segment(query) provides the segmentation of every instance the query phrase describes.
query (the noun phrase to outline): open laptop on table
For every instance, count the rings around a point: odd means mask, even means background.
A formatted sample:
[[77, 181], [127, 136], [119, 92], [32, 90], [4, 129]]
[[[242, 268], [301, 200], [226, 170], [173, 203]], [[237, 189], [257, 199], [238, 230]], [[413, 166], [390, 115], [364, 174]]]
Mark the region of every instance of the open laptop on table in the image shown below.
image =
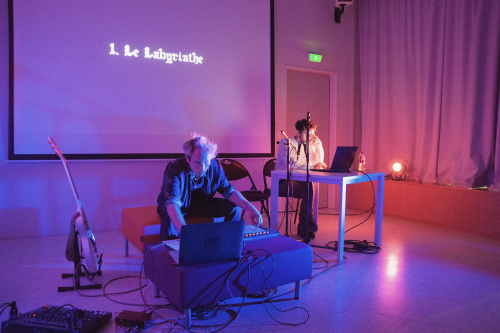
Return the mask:
[[180, 245], [178, 240], [163, 242], [176, 250], [178, 245], [178, 251], [170, 251], [169, 253], [179, 266], [185, 266], [227, 261], [236, 261], [240, 259], [243, 245], [243, 237], [246, 223], [243, 219], [242, 221], [234, 221], [211, 223], [184, 225], [181, 228]]
[[349, 172], [355, 158], [358, 147], [354, 146], [338, 146], [335, 153], [330, 169], [312, 169], [313, 171], [328, 172]]

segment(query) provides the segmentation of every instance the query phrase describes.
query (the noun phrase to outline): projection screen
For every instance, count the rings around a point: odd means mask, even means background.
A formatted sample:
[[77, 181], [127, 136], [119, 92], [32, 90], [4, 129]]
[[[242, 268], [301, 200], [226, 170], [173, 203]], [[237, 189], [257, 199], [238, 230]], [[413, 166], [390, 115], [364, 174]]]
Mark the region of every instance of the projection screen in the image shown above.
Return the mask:
[[22, 0], [9, 3], [10, 25], [10, 67], [9, 160], [40, 160], [57, 158], [48, 143], [48, 136], [53, 137], [67, 159], [150, 159], [178, 157], [182, 155], [182, 143], [190, 139], [192, 133], [204, 134], [219, 145], [219, 157], [274, 157], [273, 0], [92, 0], [78, 1], [56, 0]]

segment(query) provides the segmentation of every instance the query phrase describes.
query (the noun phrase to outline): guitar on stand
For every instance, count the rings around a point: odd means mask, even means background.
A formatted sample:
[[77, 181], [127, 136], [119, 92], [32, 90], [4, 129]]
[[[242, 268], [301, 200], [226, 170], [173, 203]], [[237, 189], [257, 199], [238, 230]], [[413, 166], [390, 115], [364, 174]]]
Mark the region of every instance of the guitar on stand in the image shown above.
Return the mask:
[[[65, 158], [53, 139], [50, 136], [48, 139], [51, 146], [62, 161], [71, 187], [77, 204], [77, 211], [71, 221], [71, 229], [66, 250], [66, 256], [68, 260], [74, 262], [74, 274], [63, 274], [62, 278], [75, 277], [75, 287], [59, 287], [57, 291], [61, 292], [73, 290], [88, 289], [102, 289], [102, 284], [95, 284], [83, 286], [80, 285], [80, 276], [86, 276], [88, 280], [92, 282], [95, 276], [101, 276], [102, 253], [98, 258], [95, 238], [87, 220], [84, 212]], [[83, 260], [85, 260], [86, 265], [83, 264]]]

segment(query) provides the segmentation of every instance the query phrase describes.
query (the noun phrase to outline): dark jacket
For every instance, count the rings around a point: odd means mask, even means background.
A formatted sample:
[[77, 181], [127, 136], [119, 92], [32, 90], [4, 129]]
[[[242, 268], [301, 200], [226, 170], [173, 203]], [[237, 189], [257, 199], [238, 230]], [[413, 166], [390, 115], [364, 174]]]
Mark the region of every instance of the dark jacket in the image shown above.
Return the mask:
[[[158, 208], [173, 203], [179, 206], [183, 214], [191, 203], [192, 175], [190, 167], [184, 156], [173, 161], [169, 162], [165, 170], [164, 174], [162, 187], [157, 199]], [[212, 159], [209, 167], [205, 175], [204, 185], [201, 187], [206, 196], [211, 199], [218, 191], [227, 200], [231, 194], [235, 189], [228, 181], [218, 160]]]

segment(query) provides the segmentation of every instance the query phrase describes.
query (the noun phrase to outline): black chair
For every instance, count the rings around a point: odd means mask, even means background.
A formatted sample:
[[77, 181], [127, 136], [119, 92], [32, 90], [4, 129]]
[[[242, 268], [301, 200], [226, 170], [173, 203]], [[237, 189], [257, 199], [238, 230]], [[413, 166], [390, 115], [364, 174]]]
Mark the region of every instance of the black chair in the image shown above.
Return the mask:
[[[240, 191], [244, 198], [251, 202], [255, 202], [259, 201], [261, 204], [261, 214], [263, 210], [268, 218], [270, 224], [270, 218], [269, 211], [265, 204], [268, 201], [270, 194], [262, 191], [257, 190], [257, 188], [250, 174], [246, 168], [240, 163], [234, 160], [230, 159], [224, 159], [220, 162], [228, 181], [235, 181], [249, 177], [248, 178], [251, 184], [250, 190]], [[242, 215], [243, 217], [244, 212], [243, 210]]]
[[[276, 160], [276, 158], [275, 158], [268, 160], [265, 164], [263, 170], [264, 185], [265, 187], [264, 192], [269, 194], [269, 197], [271, 194], [271, 188], [268, 188], [267, 183], [267, 177], [271, 177], [271, 172], [275, 170]], [[290, 204], [290, 212], [295, 212], [294, 223], [295, 224], [296, 224], [299, 208], [301, 198], [297, 198], [297, 204], [295, 209], [294, 211], [293, 206], [294, 205]], [[269, 202], [270, 201], [266, 200], [266, 204], [269, 212]]]

